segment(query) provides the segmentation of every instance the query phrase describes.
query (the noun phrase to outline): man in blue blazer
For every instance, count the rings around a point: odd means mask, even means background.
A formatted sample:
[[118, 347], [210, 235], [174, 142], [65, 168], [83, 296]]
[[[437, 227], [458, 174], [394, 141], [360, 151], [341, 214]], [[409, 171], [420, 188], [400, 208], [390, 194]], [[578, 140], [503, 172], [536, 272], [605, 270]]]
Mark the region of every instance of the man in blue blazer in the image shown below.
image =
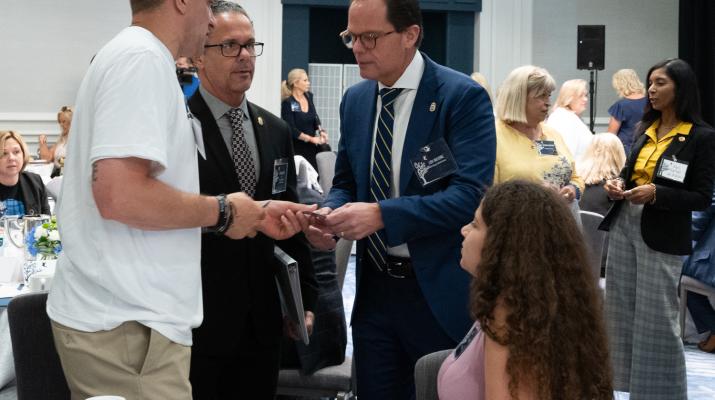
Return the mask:
[[461, 226], [471, 221], [485, 188], [491, 184], [494, 168], [496, 139], [492, 107], [487, 93], [467, 76], [437, 64], [417, 50], [422, 37], [421, 13], [417, 0], [353, 0], [350, 5], [347, 30], [341, 34], [344, 44], [353, 51], [364, 80], [348, 89], [341, 102], [341, 135], [332, 190], [320, 212], [327, 217], [310, 219], [313, 224], [307, 234], [314, 246], [328, 248], [335, 245], [331, 234], [359, 241], [357, 256], [357, 291], [352, 320], [358, 392], [360, 399], [408, 399], [414, 397], [413, 368], [418, 358], [431, 352], [455, 347], [471, 325], [468, 313], [468, 274], [460, 269]]

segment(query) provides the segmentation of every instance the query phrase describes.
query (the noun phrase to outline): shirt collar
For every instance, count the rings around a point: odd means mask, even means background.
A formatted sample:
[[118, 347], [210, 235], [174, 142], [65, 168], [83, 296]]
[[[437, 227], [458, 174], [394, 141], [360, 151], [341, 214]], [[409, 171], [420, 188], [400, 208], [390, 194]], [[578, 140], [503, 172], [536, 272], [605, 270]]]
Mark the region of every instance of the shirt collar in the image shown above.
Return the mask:
[[[225, 115], [229, 111], [233, 108], [213, 95], [200, 84], [199, 90], [214, 118], [217, 121]], [[248, 119], [247, 99], [245, 95], [239, 107], [243, 112], [243, 119], [246, 120]]]
[[[419, 51], [416, 51], [413, 59], [397, 81], [393, 84], [391, 88], [413, 89], [414, 90], [418, 89], [418, 87], [423, 75], [425, 63], [423, 57]], [[378, 83], [378, 90], [389, 87], [379, 82]]]
[[[693, 124], [688, 122], [681, 121], [676, 125], [665, 135], [659, 140], [661, 141], [673, 137], [677, 135], [688, 135], [692, 128]], [[659, 119], [652, 124], [646, 131], [645, 134], [655, 143], [659, 142], [656, 131], [662, 121]]]

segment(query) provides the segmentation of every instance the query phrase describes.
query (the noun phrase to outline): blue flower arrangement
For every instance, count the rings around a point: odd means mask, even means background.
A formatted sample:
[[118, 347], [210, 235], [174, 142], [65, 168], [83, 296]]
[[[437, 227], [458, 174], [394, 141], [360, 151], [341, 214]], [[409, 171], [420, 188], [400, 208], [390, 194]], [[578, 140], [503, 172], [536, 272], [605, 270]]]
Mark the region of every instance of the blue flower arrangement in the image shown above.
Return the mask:
[[62, 250], [62, 246], [57, 226], [56, 217], [52, 216], [49, 222], [44, 223], [40, 226], [33, 227], [27, 234], [26, 240], [25, 240], [27, 251], [34, 257], [40, 256], [40, 259], [56, 259]]

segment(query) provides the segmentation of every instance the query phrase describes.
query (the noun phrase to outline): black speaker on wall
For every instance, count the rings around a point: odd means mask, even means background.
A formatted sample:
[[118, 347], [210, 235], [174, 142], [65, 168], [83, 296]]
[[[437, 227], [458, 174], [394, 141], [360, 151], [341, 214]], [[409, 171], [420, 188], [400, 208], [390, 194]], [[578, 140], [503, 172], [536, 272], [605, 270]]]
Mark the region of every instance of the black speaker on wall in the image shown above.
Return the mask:
[[582, 70], [603, 70], [605, 62], [605, 25], [578, 25], [578, 30], [577, 37], [578, 41], [577, 48], [577, 69]]

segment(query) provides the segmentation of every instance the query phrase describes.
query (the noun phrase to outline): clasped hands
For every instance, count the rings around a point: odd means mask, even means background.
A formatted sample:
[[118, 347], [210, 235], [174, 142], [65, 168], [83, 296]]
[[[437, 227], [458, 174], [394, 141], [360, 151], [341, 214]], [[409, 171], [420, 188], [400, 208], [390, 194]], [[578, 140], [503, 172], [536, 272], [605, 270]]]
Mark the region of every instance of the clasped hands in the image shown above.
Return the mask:
[[312, 246], [320, 250], [330, 250], [335, 248], [337, 237], [352, 240], [359, 240], [375, 232], [384, 227], [380, 208], [377, 203], [348, 203], [334, 210], [328, 207], [322, 208], [311, 214], [299, 213], [297, 218], [306, 237]]
[[624, 199], [628, 200], [633, 204], [644, 204], [653, 200], [655, 193], [655, 186], [652, 184], [647, 184], [641, 185], [629, 190], [624, 190], [624, 181], [620, 178], [616, 178], [607, 180], [604, 185], [604, 189], [607, 193], [608, 197], [614, 200], [620, 200]]

